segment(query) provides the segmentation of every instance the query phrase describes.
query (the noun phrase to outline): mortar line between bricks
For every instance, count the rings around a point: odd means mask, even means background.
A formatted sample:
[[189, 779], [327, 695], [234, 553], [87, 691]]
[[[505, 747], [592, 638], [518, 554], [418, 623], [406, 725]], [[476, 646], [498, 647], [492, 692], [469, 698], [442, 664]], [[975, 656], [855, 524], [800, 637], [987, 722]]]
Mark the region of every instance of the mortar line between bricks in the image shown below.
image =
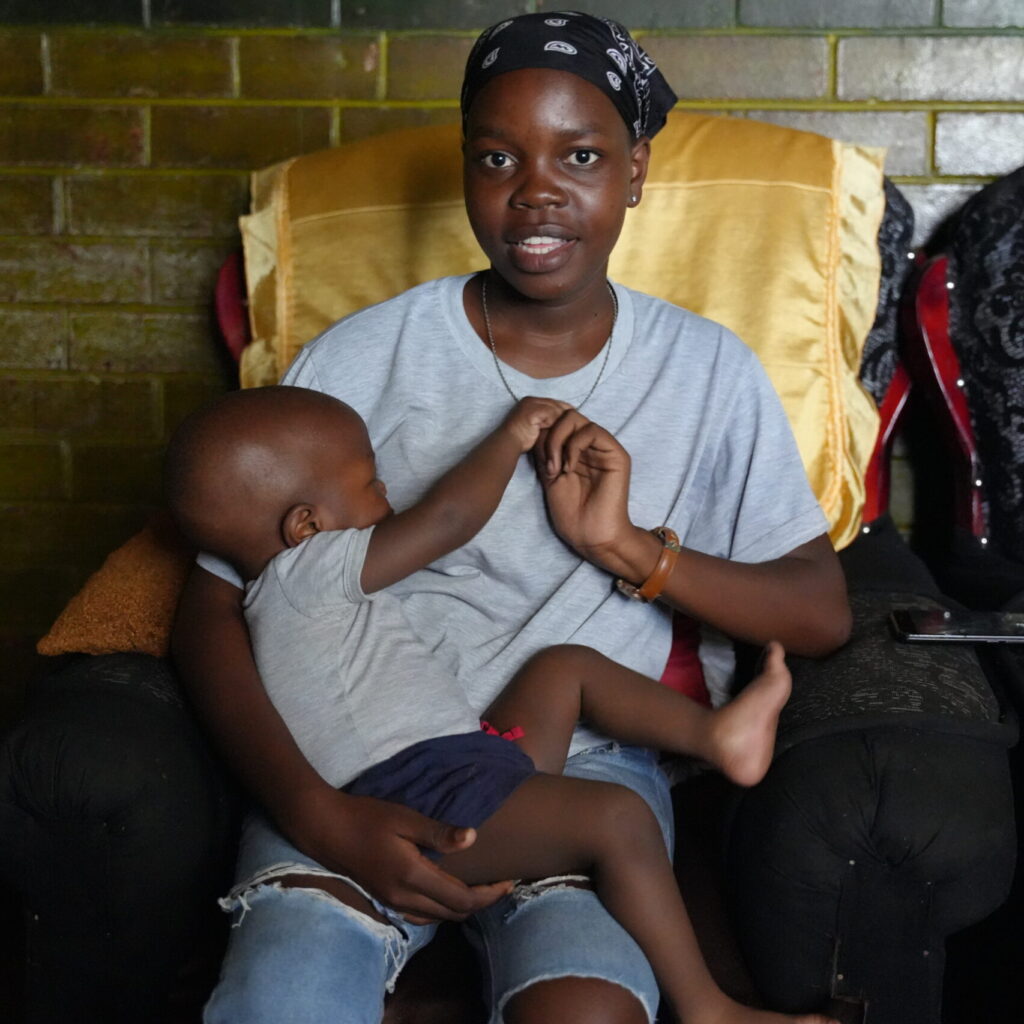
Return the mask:
[[52, 89], [52, 68], [49, 33], [44, 32], [40, 36], [40, 65], [42, 84], [42, 90], [45, 96], [50, 94]]
[[[247, 98], [165, 98], [101, 97], [92, 98], [0, 96], [0, 107], [34, 107], [155, 109], [173, 108], [272, 109], [307, 108], [329, 110], [334, 107], [358, 109], [433, 110], [445, 109], [458, 110], [458, 98], [427, 100], [385, 99], [342, 99], [334, 98], [263, 100]], [[701, 97], [680, 99], [675, 109], [713, 109], [717, 110], [776, 109], [874, 111], [914, 110], [1015, 112], [1024, 110], [1024, 99], [985, 99], [963, 100], [935, 99], [896, 99], [874, 100], [868, 98], [847, 100], [814, 98]]]
[[152, 163], [152, 109], [147, 105], [142, 108], [140, 121], [141, 123], [141, 158], [143, 167], [146, 168], [150, 167]]
[[45, 166], [29, 164], [21, 165], [0, 165], [0, 176], [27, 176], [36, 177], [59, 176], [73, 176], [78, 178], [129, 177], [149, 177], [153, 176], [172, 177], [222, 177], [226, 178], [244, 176], [251, 174], [252, 168], [185, 167], [177, 168], [128, 166], [124, 167], [92, 167], [80, 165], [53, 165]]
[[925, 119], [926, 145], [926, 151], [928, 159], [928, 170], [930, 175], [937, 175], [936, 143], [937, 137], [937, 115], [934, 110], [929, 112]]
[[32, 301], [18, 300], [20, 301], [0, 301], [0, 312], [65, 313], [67, 317], [82, 315], [112, 314], [144, 316], [205, 317], [209, 314], [209, 304], [181, 305], [130, 303], [90, 303], [86, 302], [76, 303], [64, 300]]
[[236, 35], [229, 38], [229, 62], [231, 82], [231, 86], [233, 98], [238, 98], [242, 95], [241, 74], [240, 45], [240, 40]]
[[71, 501], [74, 496], [74, 462], [71, 443], [69, 439], [63, 437], [59, 442], [61, 469], [62, 492], [64, 500]]
[[[1019, 26], [978, 25], [974, 26], [949, 26], [938, 24], [899, 26], [765, 26], [740, 24], [738, 20], [734, 26], [685, 27], [635, 27], [629, 29], [634, 36], [675, 38], [721, 36], [759, 37], [820, 36], [825, 32], [834, 32], [844, 37], [881, 36], [917, 38], [922, 37], [954, 38], [965, 36], [1018, 36], [1021, 30]], [[248, 26], [158, 25], [144, 29], [139, 26], [96, 26], [73, 24], [38, 23], [1, 26], [5, 33], [30, 34], [58, 29], [62, 35], [95, 36], [162, 39], [185, 38], [265, 37], [290, 38], [312, 37], [339, 38], [337, 26], [318, 26], [300, 27], [278, 26], [258, 27]], [[389, 29], [381, 26], [365, 25], [342, 30], [341, 40], [356, 39], [385, 32], [398, 39], [443, 38], [476, 40], [477, 29], [433, 28]]]
[[831, 101], [836, 101], [838, 97], [838, 54], [839, 40], [836, 34], [831, 33], [826, 36], [828, 47], [828, 57], [827, 88], [828, 96]]
[[61, 236], [65, 234], [67, 225], [66, 192], [63, 175], [55, 175], [52, 180], [53, 223], [52, 229], [55, 236]]
[[389, 46], [390, 38], [388, 32], [380, 32], [378, 36], [378, 67], [375, 85], [375, 92], [378, 101], [385, 100], [387, 95], [389, 71], [390, 50]]
[[[172, 243], [188, 250], [222, 250], [239, 236], [227, 235], [218, 238], [201, 236], [197, 237], [188, 237], [177, 234], [152, 233], [131, 235], [121, 234], [80, 232], [62, 236], [54, 243], [62, 247], [70, 242], [83, 245], [114, 245], [140, 247], [151, 243], [157, 245]], [[0, 240], [9, 243], [21, 243], [45, 241], [51, 236], [36, 234], [12, 234], [0, 234]]]

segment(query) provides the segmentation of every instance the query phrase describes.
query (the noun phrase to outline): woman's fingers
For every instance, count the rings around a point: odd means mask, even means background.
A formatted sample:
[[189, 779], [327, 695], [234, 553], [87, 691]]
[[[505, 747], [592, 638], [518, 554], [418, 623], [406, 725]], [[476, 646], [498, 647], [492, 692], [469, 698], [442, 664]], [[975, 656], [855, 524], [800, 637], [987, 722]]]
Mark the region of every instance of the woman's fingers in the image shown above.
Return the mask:
[[570, 407], [564, 411], [548, 429], [547, 434], [540, 440], [541, 456], [538, 464], [542, 469], [545, 476], [549, 479], [556, 477], [563, 471], [563, 449], [569, 438], [590, 421], [577, 410]]

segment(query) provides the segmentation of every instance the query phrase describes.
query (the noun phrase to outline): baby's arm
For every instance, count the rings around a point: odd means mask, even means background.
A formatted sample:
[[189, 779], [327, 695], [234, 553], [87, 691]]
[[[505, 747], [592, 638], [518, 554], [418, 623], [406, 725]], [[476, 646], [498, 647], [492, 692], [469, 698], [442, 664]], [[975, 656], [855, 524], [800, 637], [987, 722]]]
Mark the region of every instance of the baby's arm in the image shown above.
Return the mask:
[[468, 542], [486, 523], [498, 506], [520, 456], [534, 446], [543, 431], [552, 426], [571, 406], [554, 400], [528, 397], [520, 400], [498, 428], [488, 435], [463, 459], [442, 476], [415, 505], [378, 523], [371, 539], [361, 578], [364, 591], [370, 593], [382, 589], [424, 567], [436, 559]]

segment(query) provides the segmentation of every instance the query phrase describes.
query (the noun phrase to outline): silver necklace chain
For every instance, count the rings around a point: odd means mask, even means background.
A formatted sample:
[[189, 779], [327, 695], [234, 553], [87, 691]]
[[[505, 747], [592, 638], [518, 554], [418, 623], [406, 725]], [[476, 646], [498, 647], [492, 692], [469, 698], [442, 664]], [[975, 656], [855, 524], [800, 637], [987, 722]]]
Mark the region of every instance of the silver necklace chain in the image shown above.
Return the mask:
[[[487, 279], [485, 274], [482, 278], [481, 293], [482, 306], [487, 338], [497, 372], [506, 390], [514, 401], [518, 402], [520, 398], [513, 390], [503, 371], [497, 352], [492, 330], [487, 301]], [[575, 407], [580, 410], [592, 395], [602, 378], [609, 359], [614, 331], [617, 321], [619, 309], [617, 297], [611, 282], [606, 282], [613, 306], [613, 318], [610, 332], [604, 347], [604, 356], [598, 374], [586, 395]]]

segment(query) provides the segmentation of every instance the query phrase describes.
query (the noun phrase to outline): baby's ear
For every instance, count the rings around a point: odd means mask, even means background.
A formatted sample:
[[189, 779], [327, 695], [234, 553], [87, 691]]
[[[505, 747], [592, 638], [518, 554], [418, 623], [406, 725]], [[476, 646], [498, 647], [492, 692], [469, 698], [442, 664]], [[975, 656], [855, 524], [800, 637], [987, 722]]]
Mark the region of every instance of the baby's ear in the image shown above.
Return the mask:
[[292, 506], [285, 514], [281, 523], [282, 540], [287, 547], [294, 547], [304, 540], [320, 531], [317, 511], [314, 505], [307, 503], [300, 503]]

